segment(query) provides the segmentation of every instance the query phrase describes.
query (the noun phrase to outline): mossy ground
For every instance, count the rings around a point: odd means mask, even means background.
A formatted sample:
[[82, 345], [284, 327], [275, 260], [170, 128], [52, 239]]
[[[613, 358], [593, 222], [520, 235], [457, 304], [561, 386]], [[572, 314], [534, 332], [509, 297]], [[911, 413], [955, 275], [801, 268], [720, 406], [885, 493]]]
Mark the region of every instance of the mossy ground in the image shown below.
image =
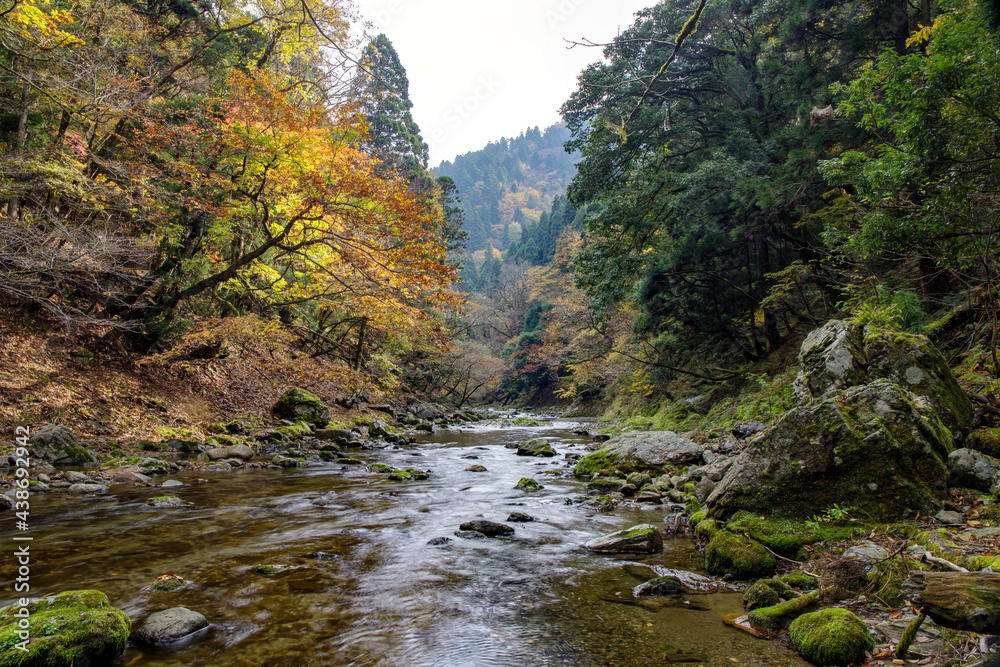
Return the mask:
[[833, 523], [822, 522], [817, 525], [806, 526], [806, 521], [773, 515], [767, 517], [747, 512], [737, 512], [726, 525], [726, 530], [745, 535], [758, 542], [780, 555], [789, 558], [795, 559], [803, 547], [820, 542], [835, 542], [851, 538], [862, 529], [854, 525], [839, 526]]
[[84, 662], [85, 656], [93, 664], [106, 664], [123, 651], [131, 630], [130, 620], [125, 613], [111, 606], [106, 595], [99, 590], [66, 591], [51, 598], [44, 598], [28, 605], [29, 619], [29, 635], [32, 640], [27, 646], [28, 651], [22, 651], [15, 647], [21, 640], [17, 633], [18, 619], [15, 615], [16, 608], [12, 606], [0, 610], [0, 665], [7, 667], [30, 667], [61, 666]]

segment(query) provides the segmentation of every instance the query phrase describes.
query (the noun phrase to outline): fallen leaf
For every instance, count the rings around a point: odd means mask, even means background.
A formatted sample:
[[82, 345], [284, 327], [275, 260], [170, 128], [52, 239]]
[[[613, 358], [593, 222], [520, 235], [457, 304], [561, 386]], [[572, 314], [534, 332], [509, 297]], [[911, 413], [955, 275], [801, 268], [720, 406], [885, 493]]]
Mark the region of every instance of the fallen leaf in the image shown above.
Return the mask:
[[902, 612], [898, 611], [894, 611], [889, 614], [889, 619], [894, 619], [900, 616]]

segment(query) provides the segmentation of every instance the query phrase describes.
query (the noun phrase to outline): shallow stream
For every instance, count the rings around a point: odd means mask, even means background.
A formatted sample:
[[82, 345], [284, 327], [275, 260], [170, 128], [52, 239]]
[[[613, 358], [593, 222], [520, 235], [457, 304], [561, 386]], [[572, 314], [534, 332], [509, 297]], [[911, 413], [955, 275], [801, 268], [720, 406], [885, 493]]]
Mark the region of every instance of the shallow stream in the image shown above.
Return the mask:
[[[185, 484], [167, 491], [194, 504], [178, 508], [153, 508], [145, 503], [164, 489], [112, 487], [113, 497], [71, 498], [61, 493], [32, 496], [32, 592], [38, 596], [79, 588], [99, 588], [135, 621], [167, 607], [184, 606], [202, 613], [213, 623], [209, 630], [187, 644], [160, 651], [131, 646], [115, 666], [410, 666], [639, 665], [668, 664], [805, 666], [795, 654], [779, 643], [760, 640], [722, 624], [722, 616], [742, 611], [740, 593], [691, 595], [674, 600], [633, 599], [630, 589], [664, 568], [702, 571], [702, 559], [688, 538], [667, 539], [662, 555], [610, 557], [589, 554], [580, 548], [589, 539], [640, 523], [662, 524], [665, 510], [649, 506], [599, 514], [564, 502], [585, 492], [583, 483], [573, 478], [563, 453], [585, 453], [590, 439], [571, 434], [578, 424], [556, 422], [540, 428], [478, 426], [426, 436], [413, 448], [352, 452], [366, 462], [431, 471], [428, 480], [400, 483], [360, 466], [328, 465], [288, 470], [238, 470], [226, 473], [186, 472], [169, 476]], [[462, 522], [480, 517], [501, 522], [515, 509], [535, 516], [538, 522], [517, 524], [512, 538], [466, 541], [452, 536]], [[560, 456], [554, 459], [521, 458], [503, 445], [532, 437], [549, 437]], [[151, 592], [148, 585], [167, 572], [193, 582], [177, 593]], [[534, 477], [546, 488], [531, 494], [513, 489], [521, 477]], [[13, 571], [4, 565], [1, 606], [11, 602]], [[291, 566], [278, 574], [260, 575], [250, 569], [260, 563]], [[434, 537], [453, 538], [439, 547], [426, 544]], [[0, 528], [9, 536], [12, 519], [4, 518]], [[472, 464], [485, 465], [487, 472], [465, 471]]]

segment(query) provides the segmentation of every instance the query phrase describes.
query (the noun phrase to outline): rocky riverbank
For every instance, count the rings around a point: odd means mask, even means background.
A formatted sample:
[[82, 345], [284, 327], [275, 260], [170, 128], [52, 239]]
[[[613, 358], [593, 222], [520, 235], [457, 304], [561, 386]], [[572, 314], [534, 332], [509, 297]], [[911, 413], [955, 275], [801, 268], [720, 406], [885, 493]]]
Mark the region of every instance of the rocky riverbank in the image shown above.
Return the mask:
[[[567, 451], [544, 437], [513, 442], [511, 456], [557, 462], [556, 476], [572, 474], [586, 482], [586, 493], [563, 499], [583, 512], [604, 513], [627, 507], [647, 507], [659, 518], [580, 545], [595, 554], [656, 554], [673, 535], [694, 532], [715, 585], [745, 589], [746, 614], [728, 619], [733, 626], [764, 637], [784, 637], [806, 659], [821, 665], [919, 660], [923, 664], [972, 664], [985, 646], [984, 637], [1000, 632], [989, 598], [1000, 566], [1000, 507], [996, 503], [1000, 462], [992, 458], [995, 429], [977, 428], [981, 419], [927, 339], [834, 321], [808, 337], [802, 347], [798, 407], [770, 423], [743, 423], [729, 431], [623, 433], [584, 452]], [[331, 423], [330, 409], [311, 393], [294, 388], [278, 399], [270, 426], [237, 420], [164, 434], [164, 439], [116, 449], [79, 441], [69, 429], [53, 424], [37, 430], [27, 444], [34, 465], [29, 480], [29, 494], [60, 492], [81, 496], [110, 494], [122, 486], [176, 486], [169, 474], [185, 469], [208, 475], [246, 468], [274, 469], [316, 466], [366, 467], [365, 450], [411, 447], [417, 435], [486, 420], [528, 427], [532, 418], [481, 410], [445, 411], [440, 405], [416, 404], [402, 411], [382, 405], [350, 423]], [[461, 539], [515, 539], [515, 526], [535, 519], [529, 513], [512, 512], [504, 522], [470, 516], [454, 534]], [[668, 598], [691, 587], [674, 574], [652, 578], [634, 591], [636, 597]], [[203, 629], [183, 607], [164, 618], [186, 620], [181, 629], [135, 630], [133, 641], [155, 641], [163, 631], [173, 640]], [[426, 479], [429, 471], [372, 463], [367, 472], [400, 483]], [[167, 494], [149, 499], [152, 507], [180, 507], [185, 501]], [[515, 487], [527, 495], [545, 488], [537, 479], [525, 476]], [[437, 534], [427, 544], [445, 546], [451, 538]], [[472, 463], [465, 472], [489, 473], [485, 466]], [[0, 500], [12, 506], [13, 487]]]

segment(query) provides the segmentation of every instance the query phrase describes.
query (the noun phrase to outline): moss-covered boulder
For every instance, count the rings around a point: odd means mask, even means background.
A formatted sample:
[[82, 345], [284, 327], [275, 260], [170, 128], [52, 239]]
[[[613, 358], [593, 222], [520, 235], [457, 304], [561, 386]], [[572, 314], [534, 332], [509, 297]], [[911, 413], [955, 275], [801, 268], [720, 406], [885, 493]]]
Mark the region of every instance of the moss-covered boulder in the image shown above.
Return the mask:
[[522, 456], [547, 457], [555, 457], [556, 453], [547, 440], [538, 438], [519, 442], [517, 446], [517, 455]]
[[760, 632], [767, 634], [775, 634], [787, 627], [797, 618], [802, 615], [816, 610], [822, 601], [818, 590], [771, 606], [758, 608], [749, 612], [748, 619], [751, 626]]
[[514, 528], [501, 523], [487, 520], [478, 519], [462, 523], [460, 526], [460, 531], [468, 531], [477, 532], [489, 537], [500, 537], [512, 535], [515, 531]]
[[809, 333], [800, 348], [799, 357], [801, 369], [795, 382], [795, 393], [803, 404], [832, 392], [863, 383], [866, 377], [865, 370], [867, 362], [865, 357], [863, 327], [853, 322], [834, 320]]
[[539, 482], [531, 478], [521, 478], [515, 486], [514, 490], [533, 491], [538, 491], [544, 488]]
[[667, 575], [649, 580], [637, 586], [633, 590], [634, 597], [655, 596], [670, 596], [683, 594], [685, 590], [682, 582], [677, 576]]
[[995, 458], [1000, 458], [1000, 428], [987, 428], [977, 430], [970, 433], [967, 437], [965, 444], [967, 448], [971, 449]]
[[712, 519], [705, 519], [696, 523], [694, 530], [695, 536], [710, 541], [718, 533], [720, 529], [716, 520]]
[[[104, 593], [92, 589], [66, 592], [32, 602], [25, 606], [11, 605], [0, 610], [0, 665], [7, 667], [68, 667], [72, 665], [107, 665], [124, 650], [131, 630], [130, 620], [124, 612], [113, 607]], [[21, 627], [21, 622], [26, 616], [27, 629]]]
[[868, 362], [867, 371], [870, 378], [877, 378], [894, 383], [904, 388], [930, 406], [948, 428], [955, 430], [965, 429], [971, 425], [974, 412], [972, 404], [966, 391], [960, 387], [945, 358], [926, 336], [910, 334], [869, 324], [864, 331], [864, 344]]
[[663, 547], [662, 536], [658, 528], [649, 524], [642, 524], [588, 541], [584, 546], [587, 550], [598, 553], [618, 554], [623, 553], [659, 553]]
[[779, 579], [769, 578], [757, 580], [744, 594], [744, 607], [749, 610], [772, 606], [778, 604], [782, 598], [787, 599], [795, 597], [794, 593], [788, 585]]
[[795, 649], [802, 657], [816, 665], [834, 665], [842, 667], [864, 661], [866, 652], [874, 648], [876, 644], [865, 623], [849, 610], [838, 608], [832, 608], [805, 614], [794, 620], [790, 626], [790, 638]]
[[32, 434], [28, 440], [27, 448], [31, 459], [35, 461], [45, 461], [54, 465], [82, 465], [95, 462], [96, 458], [88, 449], [80, 444], [71, 430], [63, 426], [54, 424], [47, 424]]
[[278, 467], [285, 468], [294, 468], [299, 466], [301, 462], [298, 458], [289, 457], [281, 454], [277, 454], [272, 459], [271, 464]]
[[574, 473], [578, 476], [590, 476], [602, 471], [609, 471], [624, 476], [637, 472], [648, 473], [652, 476], [659, 476], [673, 467], [695, 463], [701, 460], [704, 447], [670, 431], [626, 432], [607, 441], [600, 449], [581, 458], [575, 466]]
[[804, 521], [776, 515], [763, 516], [745, 511], [740, 511], [732, 517], [726, 525], [728, 531], [746, 535], [781, 556], [794, 559], [803, 546], [826, 540], [835, 541], [851, 538], [853, 532], [852, 528], [841, 528], [824, 524], [819, 527], [806, 527]]
[[739, 580], [748, 580], [766, 577], [773, 573], [776, 565], [776, 558], [759, 543], [744, 536], [721, 530], [709, 542], [705, 551], [706, 567], [710, 573], [720, 575], [729, 573]]
[[742, 509], [763, 514], [777, 507], [792, 517], [805, 518], [834, 503], [856, 510], [875, 520], [894, 520], [907, 509], [930, 509], [944, 493], [948, 474], [946, 459], [953, 448], [952, 436], [932, 407], [896, 384], [879, 380], [792, 410], [760, 438], [755, 440], [740, 454], [706, 502], [714, 514], [730, 514]]
[[331, 416], [328, 409], [319, 397], [305, 389], [295, 388], [287, 391], [281, 395], [271, 410], [279, 417], [295, 421], [303, 421], [313, 424], [318, 428], [324, 428], [330, 421]]

